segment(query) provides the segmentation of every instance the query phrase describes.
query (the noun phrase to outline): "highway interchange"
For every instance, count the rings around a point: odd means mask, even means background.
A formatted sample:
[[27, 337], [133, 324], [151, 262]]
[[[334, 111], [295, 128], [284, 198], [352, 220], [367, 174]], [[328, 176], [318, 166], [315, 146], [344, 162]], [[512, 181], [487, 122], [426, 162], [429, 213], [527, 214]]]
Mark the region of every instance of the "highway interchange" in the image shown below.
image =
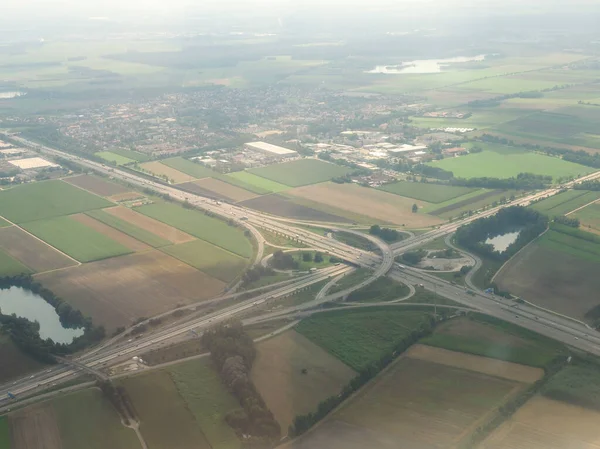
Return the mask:
[[[148, 188], [182, 202], [186, 201], [199, 209], [206, 210], [232, 220], [250, 231], [257, 243], [257, 256], [254, 262], [259, 263], [262, 258], [265, 241], [258, 228], [284, 235], [299, 241], [312, 248], [318, 248], [358, 266], [373, 269], [372, 276], [347, 290], [330, 295], [321, 292], [315, 301], [263, 314], [265, 319], [293, 317], [326, 302], [335, 301], [385, 275], [409, 285], [435, 291], [438, 296], [442, 296], [491, 316], [517, 324], [562, 342], [574, 348], [600, 356], [600, 335], [581, 322], [524, 304], [519, 304], [478, 291], [454, 285], [423, 271], [400, 266], [394, 263], [395, 256], [443, 236], [451, 235], [458, 227], [476, 219], [494, 214], [505, 205], [486, 210], [467, 218], [443, 225], [429, 232], [408, 238], [390, 246], [372, 236], [361, 234], [378, 246], [380, 254], [364, 251], [296, 226], [299, 222], [272, 216], [227, 203], [220, 204], [214, 200], [179, 190], [171, 186], [156, 182], [135, 174], [30, 142], [17, 136], [10, 136], [24, 145], [49, 155], [64, 158], [82, 166], [129, 183], [139, 188]], [[345, 264], [324, 269], [285, 285], [192, 320], [176, 321], [139, 338], [114, 339], [76, 358], [76, 363], [85, 365], [91, 370], [97, 370], [124, 360], [191, 331], [197, 332], [217, 322], [246, 314], [258, 306], [272, 303], [310, 285], [347, 273], [351, 269]], [[78, 374], [79, 367], [60, 365], [0, 387], [0, 393], [4, 398], [9, 391], [19, 397], [33, 396], [71, 379]], [[558, 193], [560, 189], [552, 188], [517, 199], [510, 204], [526, 205], [533, 201]], [[600, 171], [576, 180], [577, 182], [600, 177]], [[311, 223], [311, 226], [333, 227]], [[562, 184], [568, 188], [573, 182]]]

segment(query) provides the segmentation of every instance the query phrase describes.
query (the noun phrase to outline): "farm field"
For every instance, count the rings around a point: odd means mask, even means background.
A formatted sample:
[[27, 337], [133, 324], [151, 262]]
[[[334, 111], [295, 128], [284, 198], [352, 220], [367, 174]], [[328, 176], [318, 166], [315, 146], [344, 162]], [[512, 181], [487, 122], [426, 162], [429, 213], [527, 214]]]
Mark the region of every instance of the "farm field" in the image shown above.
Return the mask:
[[36, 404], [13, 413], [9, 415], [5, 422], [7, 423], [10, 430], [10, 440], [7, 446], [0, 445], [1, 448], [12, 449], [33, 449], [37, 448], [62, 449], [63, 447], [60, 431], [58, 426], [56, 413], [51, 402], [43, 402], [45, 403]]
[[36, 276], [37, 280], [84, 314], [91, 317], [97, 325], [103, 324], [109, 333], [119, 326], [129, 326], [136, 318], [152, 316], [169, 310], [180, 304], [188, 304], [215, 296], [223, 290], [225, 284], [159, 251], [149, 251], [95, 262], [70, 269], [57, 271]]
[[168, 372], [164, 371], [155, 371], [143, 375], [126, 378], [120, 382], [125, 388], [132, 402], [140, 422], [140, 430], [149, 448], [162, 449], [180, 448], [185, 449], [210, 449], [211, 447], [196, 422], [195, 418], [178, 392], [176, 386]]
[[552, 377], [544, 387], [542, 393], [548, 398], [561, 401], [595, 410], [600, 412], [600, 384], [598, 375], [600, 371], [598, 365], [578, 361], [576, 364], [566, 366]]
[[422, 311], [392, 310], [388, 308], [371, 308], [364, 310], [358, 309], [320, 313], [303, 320], [295, 327], [296, 331], [338, 358], [347, 365], [358, 371], [379, 357], [421, 324], [429, 319], [428, 314]]
[[76, 214], [69, 217], [94, 230], [129, 249], [132, 251], [137, 252], [149, 250], [152, 247], [134, 238], [129, 235], [118, 230], [86, 214]]
[[141, 163], [139, 167], [145, 171], [150, 173], [158, 177], [166, 177], [171, 180], [175, 183], [182, 183], [192, 181], [196, 179], [196, 178], [157, 161]]
[[[469, 368], [440, 364], [411, 356], [410, 352], [401, 357], [373, 382], [362, 389], [323, 423], [292, 446], [298, 449], [351, 449], [366, 448], [389, 449], [396, 448], [398, 440], [410, 448], [456, 447], [490, 416], [503, 403], [524, 388], [527, 384], [478, 372], [476, 362], [469, 364]], [[339, 431], [346, 428], [351, 429], [348, 434]]]
[[7, 190], [0, 191], [0, 209], [4, 217], [13, 222], [20, 223], [56, 217], [111, 206], [112, 204], [104, 199], [62, 181], [55, 180], [21, 185]]
[[218, 194], [234, 202], [238, 202], [247, 200], [258, 197], [257, 195], [249, 191], [215, 178], [208, 178], [196, 181], [193, 183], [201, 188], [202, 188]]
[[249, 170], [249, 172], [267, 179], [292, 187], [296, 187], [328, 181], [334, 178], [345, 175], [351, 171], [350, 169], [316, 159], [301, 159], [293, 161], [281, 163]]
[[580, 220], [581, 224], [581, 228], [596, 234], [600, 234], [600, 205], [596, 203], [587, 206], [570, 215], [570, 218], [576, 218]]
[[89, 191], [96, 195], [108, 197], [115, 195], [124, 193], [130, 190], [118, 184], [113, 183], [92, 175], [79, 175], [73, 177], [65, 178], [64, 181], [75, 186]]
[[108, 162], [113, 163], [119, 166], [122, 165], [126, 165], [131, 163], [136, 162], [135, 160], [110, 151], [104, 151], [100, 152], [96, 152], [94, 155], [101, 158]]
[[155, 234], [134, 225], [104, 210], [95, 210], [86, 213], [92, 218], [139, 241], [156, 248], [172, 244], [169, 240], [164, 239]]
[[339, 215], [328, 212], [312, 207], [303, 204], [299, 204], [295, 199], [286, 197], [281, 194], [271, 194], [262, 196], [246, 201], [240, 203], [242, 206], [277, 216], [302, 220], [309, 220], [339, 223], [352, 223], [351, 219]]
[[541, 396], [537, 396], [530, 400], [501, 426], [493, 432], [479, 445], [479, 449], [527, 448], [532, 449], [557, 449], [567, 447], [586, 449], [598, 449], [600, 445], [600, 429], [597, 424], [600, 419], [600, 412], [591, 410], [546, 398]]
[[478, 142], [478, 146], [482, 147], [483, 151], [479, 153], [474, 153], [464, 156], [449, 158], [426, 164], [453, 172], [454, 176], [460, 178], [490, 177], [505, 178], [515, 177], [520, 173], [526, 172], [541, 175], [549, 175], [555, 179], [568, 176], [578, 177], [593, 172], [593, 168], [570, 162], [561, 159], [527, 151], [517, 148], [496, 144], [482, 143]]
[[600, 192], [577, 190], [569, 190], [536, 203], [530, 206], [532, 208], [549, 216], [550, 217], [568, 214], [573, 211], [599, 199], [600, 197]]
[[74, 218], [70, 216], [66, 216], [31, 222], [23, 225], [24, 229], [77, 260], [81, 262], [89, 262], [131, 253], [130, 249], [107, 236], [78, 221]]
[[12, 226], [12, 224], [4, 219], [0, 217], [0, 228]]
[[238, 171], [226, 175], [221, 179], [229, 178], [231, 183], [239, 182], [248, 186], [247, 189], [258, 194], [276, 193], [291, 189], [290, 187], [280, 183], [261, 177], [247, 171]]
[[[105, 449], [109, 447], [116, 449], [130, 449], [134, 447], [139, 447], [139, 442], [133, 430], [123, 426], [117, 413], [111, 403], [103, 397], [101, 392], [97, 389], [90, 389], [60, 397], [51, 401], [51, 405], [55, 413], [63, 449]], [[82, 404], [85, 404], [85, 413], [82, 413]]]
[[183, 243], [194, 240], [194, 237], [178, 229], [168, 225], [160, 221], [151, 218], [125, 207], [114, 207], [112, 208], [103, 209], [103, 211], [113, 216], [145, 231], [155, 235], [174, 244]]
[[0, 382], [5, 382], [25, 375], [28, 373], [43, 369], [46, 365], [43, 364], [30, 357], [17, 348], [8, 335], [0, 334], [0, 360], [5, 361], [0, 372]]
[[327, 206], [342, 209], [351, 213], [367, 216], [370, 222], [389, 223], [406, 226], [407, 228], [432, 226], [442, 222], [439, 218], [424, 214], [412, 212], [412, 207], [415, 202], [421, 207], [429, 205], [421, 201], [401, 197], [394, 194], [352, 184], [325, 183], [311, 186], [296, 188], [286, 193], [293, 196], [318, 202]]
[[453, 319], [437, 327], [432, 335], [421, 340], [423, 344], [453, 351], [463, 352], [480, 356], [541, 368], [545, 366], [553, 360], [555, 356], [561, 353], [562, 348], [558, 343], [518, 327], [502, 322], [495, 322], [491, 319], [476, 316], [470, 319], [466, 318]]
[[0, 449], [11, 449], [10, 431], [9, 428], [8, 421], [6, 417], [0, 417]]
[[247, 264], [247, 260], [237, 255], [206, 242], [202, 240], [196, 240], [190, 242], [164, 247], [162, 251], [224, 282], [231, 282], [241, 275]]
[[424, 208], [423, 212], [445, 218], [457, 217], [470, 210], [474, 211], [490, 205], [497, 201], [499, 202], [503, 199], [508, 200], [513, 195], [517, 195], [521, 193], [520, 191], [508, 190], [490, 190], [482, 189], [465, 196], [450, 200], [450, 204], [442, 203]]
[[146, 154], [135, 151], [124, 149], [111, 149], [110, 152], [126, 158], [131, 159], [138, 162], [145, 162], [150, 160], [150, 157]]
[[[284, 434], [296, 415], [309, 413], [316, 409], [320, 401], [338, 393], [356, 375], [353, 370], [294, 330], [289, 330], [275, 337], [263, 341], [257, 345], [257, 356], [252, 369], [252, 380], [269, 408], [274, 414]], [[302, 374], [302, 369], [306, 369], [306, 374]]]
[[116, 202], [130, 201], [138, 199], [144, 198], [144, 195], [141, 194], [136, 192], [126, 192], [124, 193], [123, 193], [112, 195], [107, 198], [111, 200], [111, 201]]
[[518, 254], [498, 273], [495, 280], [500, 287], [535, 304], [578, 319], [585, 320], [587, 312], [600, 304], [597, 293], [600, 288], [600, 280], [597, 274], [600, 267], [600, 245], [589, 241], [579, 239], [549, 230], [541, 239]]
[[31, 273], [31, 270], [10, 255], [0, 249], [0, 276], [14, 276], [20, 274]]
[[76, 261], [61, 253], [52, 247], [17, 227], [0, 228], [0, 248], [25, 265], [35, 272], [42, 272], [77, 265]]
[[204, 358], [177, 364], [167, 369], [180, 395], [186, 403], [187, 407], [194, 416], [201, 430], [204, 434], [212, 449], [240, 449], [242, 445], [234, 431], [225, 421], [226, 414], [233, 410], [241, 409], [238, 402], [223, 385], [209, 358]]
[[360, 289], [354, 291], [347, 296], [347, 301], [352, 302], [381, 302], [397, 300], [407, 296], [410, 291], [407, 286], [399, 282], [393, 280], [387, 277], [380, 277], [375, 281]]
[[138, 212], [172, 226], [222, 248], [246, 258], [250, 258], [253, 252], [251, 244], [244, 234], [242, 230], [228, 225], [224, 222], [218, 219], [210, 217], [200, 212], [184, 208], [178, 205], [167, 203], [157, 203], [149, 205], [143, 206], [134, 209]]
[[441, 203], [470, 193], [476, 190], [471, 188], [427, 183], [399, 181], [391, 184], [386, 184], [380, 187], [379, 189], [387, 192], [431, 203]]
[[211, 177], [219, 174], [218, 173], [198, 163], [193, 162], [188, 160], [181, 157], [174, 157], [162, 160], [161, 159], [161, 164], [165, 165], [180, 172], [184, 173], [195, 179]]

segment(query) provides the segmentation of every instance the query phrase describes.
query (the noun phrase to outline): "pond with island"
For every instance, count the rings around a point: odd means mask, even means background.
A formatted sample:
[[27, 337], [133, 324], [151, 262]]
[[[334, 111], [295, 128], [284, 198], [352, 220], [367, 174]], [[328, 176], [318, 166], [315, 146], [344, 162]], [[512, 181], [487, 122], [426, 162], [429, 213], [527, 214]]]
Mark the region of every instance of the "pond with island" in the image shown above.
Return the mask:
[[43, 339], [51, 338], [54, 342], [69, 344], [76, 338], [84, 334], [84, 328], [75, 329], [65, 328], [61, 323], [59, 317], [54, 307], [44, 300], [41, 296], [23, 288], [14, 286], [6, 289], [0, 289], [0, 312], [5, 315], [10, 315], [14, 314], [19, 317], [38, 322], [40, 326], [39, 331], [40, 337]]

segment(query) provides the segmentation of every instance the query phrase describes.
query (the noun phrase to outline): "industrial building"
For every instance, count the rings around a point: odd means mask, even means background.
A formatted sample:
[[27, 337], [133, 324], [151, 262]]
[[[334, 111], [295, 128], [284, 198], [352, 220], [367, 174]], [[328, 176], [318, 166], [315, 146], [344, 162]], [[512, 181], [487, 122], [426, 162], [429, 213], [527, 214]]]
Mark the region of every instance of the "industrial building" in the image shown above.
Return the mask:
[[296, 151], [285, 148], [275, 145], [260, 141], [255, 142], [251, 142], [244, 145], [247, 149], [259, 152], [267, 155], [271, 157], [280, 159], [294, 157], [298, 156], [298, 153]]

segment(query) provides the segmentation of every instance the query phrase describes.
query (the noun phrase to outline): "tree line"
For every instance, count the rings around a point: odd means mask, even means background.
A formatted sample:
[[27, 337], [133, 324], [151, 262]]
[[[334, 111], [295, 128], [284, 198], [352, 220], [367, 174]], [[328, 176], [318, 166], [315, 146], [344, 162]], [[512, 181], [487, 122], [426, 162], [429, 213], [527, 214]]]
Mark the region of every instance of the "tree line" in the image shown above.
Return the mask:
[[222, 382], [230, 390], [241, 406], [241, 408], [228, 413], [225, 418], [226, 422], [235, 430], [238, 435], [249, 435], [250, 439], [246, 438], [246, 444], [252, 447], [258, 447], [272, 445], [280, 439], [280, 427], [254, 385], [250, 377], [251, 369], [256, 356], [256, 352], [252, 338], [245, 332], [240, 322], [234, 321], [217, 325], [203, 334], [201, 340], [211, 353], [211, 358], [216, 367]]
[[425, 322], [417, 329], [412, 331], [409, 335], [398, 341], [394, 347], [386, 352], [376, 361], [368, 365], [364, 368], [342, 389], [341, 393], [332, 396], [320, 402], [316, 411], [303, 415], [297, 415], [294, 420], [287, 433], [292, 437], [298, 436], [304, 433], [352, 395], [355, 392], [376, 376], [396, 358], [413, 344], [425, 336], [430, 335], [435, 325], [435, 320], [431, 316], [429, 321]]
[[404, 234], [399, 232], [394, 229], [383, 227], [378, 226], [380, 225], [373, 225], [369, 230], [370, 235], [371, 234], [379, 237], [383, 240], [389, 243], [392, 243], [403, 239]]
[[[500, 210], [496, 215], [476, 220], [469, 224], [461, 226], [456, 232], [456, 241], [462, 246], [479, 255], [500, 261], [506, 261], [527, 244], [544, 232], [548, 226], [548, 217], [534, 210], [518, 206], [512, 206]], [[489, 238], [516, 230], [520, 230], [516, 240], [503, 252], [499, 252], [490, 244], [484, 242]]]

